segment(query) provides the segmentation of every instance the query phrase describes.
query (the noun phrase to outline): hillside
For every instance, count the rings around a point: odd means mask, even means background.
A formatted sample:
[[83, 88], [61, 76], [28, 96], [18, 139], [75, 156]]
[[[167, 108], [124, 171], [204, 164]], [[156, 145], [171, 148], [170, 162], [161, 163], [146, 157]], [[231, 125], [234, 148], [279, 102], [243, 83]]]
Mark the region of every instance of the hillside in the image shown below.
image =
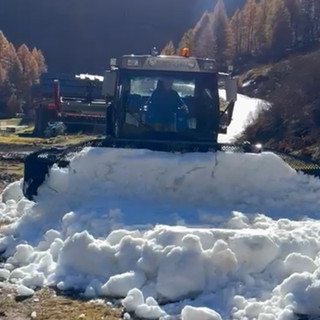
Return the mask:
[[[33, 0], [28, 0], [28, 6], [24, 0], [1, 0], [0, 21], [0, 28], [15, 45], [25, 43], [30, 47], [35, 46], [41, 48], [46, 58], [50, 71], [59, 72], [92, 72], [101, 73], [108, 63], [109, 58], [126, 53], [142, 53], [149, 52], [150, 48], [155, 45], [162, 48], [168, 40], [178, 41], [186, 30], [193, 27], [205, 10], [212, 10], [217, 0], [194, 0], [190, 1], [180, 0], [90, 0], [90, 6], [88, 0], [57, 0], [53, 1]], [[231, 15], [237, 7], [243, 5], [244, 0], [225, 0], [226, 5]]]
[[296, 54], [275, 64], [266, 65], [257, 67], [244, 74], [241, 78], [244, 86], [241, 91], [246, 94], [268, 100], [272, 105], [269, 109], [262, 111], [251, 125], [250, 124], [246, 130], [243, 138], [253, 141], [259, 141], [270, 147], [300, 155], [313, 160], [320, 160], [319, 144], [320, 136], [320, 94], [319, 90], [320, 82], [320, 67], [319, 63], [320, 55], [319, 49], [309, 53]]

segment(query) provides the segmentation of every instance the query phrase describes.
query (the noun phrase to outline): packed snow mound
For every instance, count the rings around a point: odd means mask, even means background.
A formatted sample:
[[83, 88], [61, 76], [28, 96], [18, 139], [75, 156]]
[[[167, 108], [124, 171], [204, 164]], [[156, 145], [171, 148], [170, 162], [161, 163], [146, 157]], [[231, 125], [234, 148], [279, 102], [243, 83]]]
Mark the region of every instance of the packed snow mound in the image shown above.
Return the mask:
[[255, 212], [264, 211], [268, 208], [281, 209], [289, 207], [301, 213], [307, 201], [309, 206], [313, 203], [313, 212], [317, 212], [320, 202], [320, 181], [297, 173], [273, 153], [253, 154], [219, 152], [215, 153], [194, 153], [178, 154], [128, 149], [96, 148], [86, 148], [72, 159], [69, 168], [63, 168], [53, 167], [46, 182], [39, 190], [37, 201], [41, 203], [47, 199], [58, 199], [60, 204], [62, 199], [73, 205], [95, 199], [94, 203], [129, 202], [153, 207], [165, 204], [169, 208], [176, 207], [199, 208], [210, 209], [214, 207], [227, 208], [233, 210], [249, 210]]
[[[22, 198], [18, 183], [9, 185], [0, 207], [0, 220], [10, 223], [1, 229], [0, 250], [7, 261], [0, 265], [0, 280], [17, 285], [18, 294], [25, 296], [32, 295], [37, 288], [53, 284], [61, 290], [78, 290], [89, 298], [104, 296], [124, 298], [123, 304], [127, 311], [146, 319], [170, 319], [170, 315], [179, 315], [186, 320], [196, 317], [200, 320], [215, 319], [291, 319], [294, 313], [317, 315], [320, 307], [317, 297], [320, 293], [319, 277], [320, 263], [320, 222], [309, 218], [319, 217], [320, 180], [297, 173], [272, 153], [254, 154], [199, 153], [189, 154], [173, 154], [141, 150], [87, 148], [72, 158], [69, 168], [53, 167], [37, 198], [35, 203]], [[306, 217], [299, 221], [288, 220], [301, 217]]]

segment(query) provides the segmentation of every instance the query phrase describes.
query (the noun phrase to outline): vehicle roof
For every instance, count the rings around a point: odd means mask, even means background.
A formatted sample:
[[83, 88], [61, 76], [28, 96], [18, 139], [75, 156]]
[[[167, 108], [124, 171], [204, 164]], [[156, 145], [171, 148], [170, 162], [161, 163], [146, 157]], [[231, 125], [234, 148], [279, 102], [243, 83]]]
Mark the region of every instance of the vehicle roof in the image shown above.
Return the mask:
[[138, 70], [146, 70], [169, 71], [185, 72], [210, 73], [217, 73], [217, 66], [215, 60], [202, 58], [192, 57], [173, 56], [159, 55], [155, 56], [149, 55], [123, 55], [116, 60], [115, 66], [121, 69]]

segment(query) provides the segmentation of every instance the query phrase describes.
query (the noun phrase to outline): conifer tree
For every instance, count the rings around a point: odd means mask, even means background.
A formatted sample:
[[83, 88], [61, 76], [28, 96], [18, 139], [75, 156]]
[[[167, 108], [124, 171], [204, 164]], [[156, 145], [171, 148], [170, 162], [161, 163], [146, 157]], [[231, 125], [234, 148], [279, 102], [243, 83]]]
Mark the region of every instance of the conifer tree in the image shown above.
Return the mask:
[[270, 5], [271, 1], [269, 0], [262, 0], [257, 6], [257, 18], [255, 22], [255, 49], [258, 53], [262, 53], [267, 49], [268, 45], [268, 38], [267, 36], [268, 28], [267, 24], [270, 19], [271, 10], [271, 6]]
[[5, 113], [7, 117], [15, 117], [17, 113], [21, 113], [22, 112], [21, 103], [15, 94], [13, 93], [8, 100], [6, 104]]
[[317, 38], [317, 40], [320, 36], [320, 1], [318, 0], [314, 2], [314, 30], [315, 38]]
[[297, 43], [299, 39], [300, 32], [301, 14], [301, 1], [299, 0], [284, 0], [284, 3], [290, 15], [290, 22], [291, 28], [293, 31], [294, 38], [294, 42]]
[[32, 55], [36, 61], [38, 66], [39, 76], [43, 73], [47, 72], [47, 66], [45, 62], [45, 59], [41, 50], [36, 49], [38, 48], [33, 48], [32, 53]]
[[7, 72], [7, 78], [8, 82], [7, 86], [10, 93], [15, 92], [20, 98], [23, 94], [23, 84], [24, 80], [23, 73], [23, 68], [21, 63], [16, 53], [13, 57]]
[[0, 33], [0, 62], [4, 67], [7, 63], [6, 60], [6, 55], [9, 45], [9, 43], [6, 37], [5, 36], [1, 30]]
[[175, 55], [176, 51], [174, 45], [172, 41], [170, 41], [170, 42], [166, 44], [166, 45], [161, 52], [162, 55], [166, 55], [170, 56], [171, 55]]
[[281, 55], [286, 49], [292, 45], [293, 33], [290, 24], [290, 15], [287, 9], [284, 4], [283, 0], [271, 0], [271, 13], [269, 17], [267, 25], [268, 31], [267, 35], [270, 45], [271, 50], [272, 48], [272, 53], [276, 56]]
[[234, 40], [232, 31], [230, 23], [227, 16], [223, 0], [218, 0], [214, 10], [212, 19], [213, 39], [215, 44], [214, 49], [215, 47], [215, 58], [219, 66], [226, 66], [232, 61], [234, 54]]
[[206, 11], [196, 25], [193, 31], [192, 40], [192, 54], [199, 57], [208, 58], [214, 58], [216, 50], [215, 49], [215, 45], [213, 39], [213, 33], [212, 20], [210, 14]]
[[0, 63], [0, 90], [7, 78], [6, 70], [4, 68]]
[[300, 23], [302, 40], [306, 44], [310, 43], [315, 41], [318, 36], [319, 38], [320, 30], [320, 5], [319, 0], [301, 0], [300, 7]]
[[179, 43], [177, 50], [177, 54], [181, 54], [180, 53], [183, 48], [189, 48], [189, 49], [192, 55], [193, 53], [192, 43], [193, 41], [193, 29], [191, 28], [184, 34]]
[[21, 63], [23, 72], [23, 82], [21, 90], [24, 92], [28, 92], [28, 91], [33, 83], [38, 79], [39, 73], [38, 66], [36, 61], [29, 49], [25, 44], [24, 44], [19, 47], [17, 51], [17, 55]]
[[231, 20], [231, 26], [234, 37], [234, 46], [235, 52], [236, 54], [240, 54], [242, 52], [243, 44], [243, 15], [241, 10], [239, 9], [237, 9]]
[[248, 0], [245, 5], [243, 9], [244, 31], [244, 43], [246, 53], [250, 53], [254, 50], [256, 32], [257, 10], [258, 8], [256, 3], [255, 0]]
[[47, 71], [47, 68], [44, 57], [41, 51], [35, 48], [31, 52], [26, 45], [21, 45], [17, 51], [11, 42], [9, 42], [2, 31], [0, 31], [0, 102], [1, 112], [5, 112], [7, 116], [15, 115], [17, 111], [20, 112], [21, 100], [29, 102], [29, 107], [31, 107], [31, 86], [39, 80], [41, 74]]

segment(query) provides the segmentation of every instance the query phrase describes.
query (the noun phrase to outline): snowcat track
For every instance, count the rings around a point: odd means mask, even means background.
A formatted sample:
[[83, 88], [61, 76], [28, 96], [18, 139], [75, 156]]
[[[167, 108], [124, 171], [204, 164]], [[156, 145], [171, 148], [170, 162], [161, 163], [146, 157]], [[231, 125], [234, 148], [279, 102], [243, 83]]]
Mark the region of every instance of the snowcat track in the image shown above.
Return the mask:
[[320, 178], [320, 164], [304, 159], [291, 155], [286, 154], [278, 151], [273, 150], [269, 150], [277, 155], [292, 168], [297, 171], [300, 172]]

